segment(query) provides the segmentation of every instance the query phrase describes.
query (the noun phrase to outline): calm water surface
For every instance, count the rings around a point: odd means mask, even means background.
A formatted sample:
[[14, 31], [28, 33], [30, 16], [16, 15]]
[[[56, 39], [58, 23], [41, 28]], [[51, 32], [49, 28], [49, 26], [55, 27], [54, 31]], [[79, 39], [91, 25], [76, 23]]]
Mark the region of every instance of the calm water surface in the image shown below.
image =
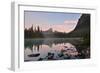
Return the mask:
[[25, 45], [24, 52], [24, 61], [33, 61], [48, 60], [57, 60], [72, 59], [77, 59], [80, 57], [78, 56], [79, 52], [77, 50], [76, 46], [74, 46], [78, 44], [83, 40], [79, 38], [65, 38], [67, 39], [63, 38], [48, 38], [46, 39], [25, 39], [25, 43], [24, 47]]

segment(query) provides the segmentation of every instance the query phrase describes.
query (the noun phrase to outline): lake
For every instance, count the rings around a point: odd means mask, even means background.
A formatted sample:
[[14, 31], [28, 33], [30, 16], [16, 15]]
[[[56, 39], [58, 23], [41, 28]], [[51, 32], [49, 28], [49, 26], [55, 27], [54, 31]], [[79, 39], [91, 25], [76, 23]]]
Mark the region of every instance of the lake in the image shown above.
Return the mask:
[[[24, 42], [24, 60], [25, 62], [32, 61], [40, 61], [55, 60], [63, 60], [68, 59], [66, 60], [73, 59], [78, 59], [89, 58], [90, 56], [89, 50], [81, 50], [80, 52], [79, 48], [76, 47], [79, 46], [82, 41], [83, 41], [82, 38], [39, 38], [37, 39], [25, 39]], [[88, 52], [86, 53], [84, 55], [84, 52]], [[82, 46], [81, 46], [82, 48], [81, 49], [84, 47]], [[83, 56], [82, 54], [83, 51]]]

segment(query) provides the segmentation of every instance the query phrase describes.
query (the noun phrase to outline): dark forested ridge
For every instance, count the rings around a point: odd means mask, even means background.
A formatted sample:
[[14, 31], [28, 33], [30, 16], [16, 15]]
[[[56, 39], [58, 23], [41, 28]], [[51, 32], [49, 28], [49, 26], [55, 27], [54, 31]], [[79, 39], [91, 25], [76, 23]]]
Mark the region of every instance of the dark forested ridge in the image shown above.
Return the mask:
[[[89, 31], [90, 29], [90, 14], [82, 14], [82, 15], [79, 20], [75, 29], [75, 31], [84, 29], [87, 28], [85, 29]], [[84, 32], [84, 31], [83, 30], [83, 32]]]
[[70, 33], [70, 35], [75, 36], [79, 36], [90, 35], [90, 14], [82, 14], [82, 15], [78, 21], [76, 28]]

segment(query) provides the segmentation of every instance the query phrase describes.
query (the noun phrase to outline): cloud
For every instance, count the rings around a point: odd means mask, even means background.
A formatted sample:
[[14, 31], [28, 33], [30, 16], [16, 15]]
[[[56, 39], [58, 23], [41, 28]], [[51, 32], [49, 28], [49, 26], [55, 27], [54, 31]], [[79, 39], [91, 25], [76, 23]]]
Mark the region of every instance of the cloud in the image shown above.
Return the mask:
[[67, 20], [63, 22], [65, 23], [64, 24], [70, 25], [74, 25], [75, 24], [76, 25], [78, 21], [79, 20]]
[[78, 20], [68, 20], [64, 21], [62, 24], [56, 25], [52, 25], [52, 28], [57, 31], [64, 32], [69, 32], [75, 29], [75, 28], [77, 24]]

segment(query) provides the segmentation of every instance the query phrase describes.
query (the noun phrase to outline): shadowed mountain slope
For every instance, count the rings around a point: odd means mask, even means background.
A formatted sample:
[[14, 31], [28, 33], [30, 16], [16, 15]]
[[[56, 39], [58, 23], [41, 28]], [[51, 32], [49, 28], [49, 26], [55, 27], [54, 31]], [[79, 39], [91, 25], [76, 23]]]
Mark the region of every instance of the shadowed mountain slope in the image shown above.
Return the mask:
[[83, 35], [88, 34], [89, 36], [90, 32], [90, 14], [82, 14], [82, 15], [79, 20], [75, 29], [70, 33], [69, 34], [73, 36], [85, 36]]

